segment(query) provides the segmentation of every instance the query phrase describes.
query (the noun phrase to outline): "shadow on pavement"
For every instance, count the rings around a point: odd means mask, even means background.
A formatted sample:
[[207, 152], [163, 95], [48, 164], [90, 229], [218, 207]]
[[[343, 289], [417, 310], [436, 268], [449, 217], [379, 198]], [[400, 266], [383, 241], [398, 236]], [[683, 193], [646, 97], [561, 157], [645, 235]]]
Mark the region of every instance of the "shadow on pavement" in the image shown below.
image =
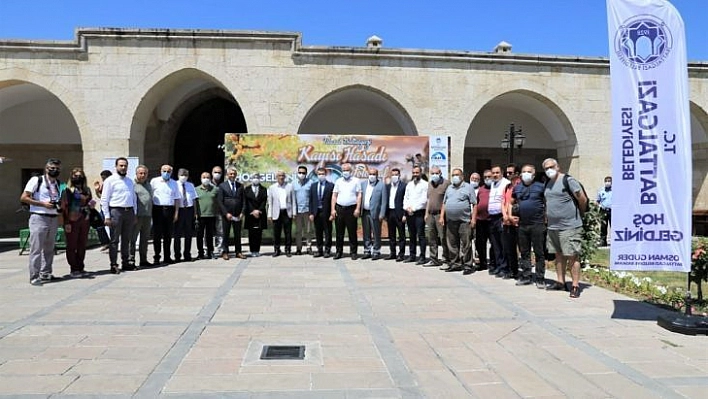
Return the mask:
[[659, 316], [675, 313], [673, 312], [647, 303], [630, 300], [614, 300], [614, 310], [611, 316], [612, 319], [621, 319], [647, 321], [656, 321]]

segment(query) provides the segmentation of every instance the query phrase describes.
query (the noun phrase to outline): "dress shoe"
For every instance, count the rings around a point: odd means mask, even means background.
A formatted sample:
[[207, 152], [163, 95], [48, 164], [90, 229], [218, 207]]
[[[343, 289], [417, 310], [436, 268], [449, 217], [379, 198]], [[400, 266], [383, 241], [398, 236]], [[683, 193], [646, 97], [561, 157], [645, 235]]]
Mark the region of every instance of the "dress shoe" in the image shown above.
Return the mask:
[[534, 284], [533, 283], [531, 279], [531, 278], [526, 277], [522, 277], [514, 284], [517, 286], [522, 286]]
[[456, 272], [461, 271], [463, 270], [462, 266], [458, 265], [453, 265], [444, 271], [447, 272]]
[[139, 263], [139, 267], [149, 267], [153, 266], [153, 264], [147, 261], [142, 261]]
[[405, 258], [404, 263], [413, 263], [417, 261], [417, 258], [413, 256], [408, 256], [410, 257]]
[[465, 267], [463, 270], [463, 275], [468, 275], [472, 274], [476, 272], [476, 268], [472, 267]]
[[393, 254], [389, 255], [389, 256], [384, 259], [386, 260], [396, 260], [396, 255], [394, 254]]
[[364, 253], [362, 257], [362, 259], [367, 259], [371, 258], [371, 254], [369, 253]]
[[216, 256], [212, 253], [207, 253], [207, 256], [206, 254], [205, 259], [214, 259], [215, 257]]
[[323, 256], [324, 258], [328, 258], [331, 257], [331, 253], [330, 251], [326, 251]]
[[427, 261], [424, 257], [420, 257], [420, 258], [416, 263], [416, 265], [421, 265], [421, 266], [427, 263]]
[[321, 252], [318, 252], [314, 254], [313, 257], [314, 258], [324, 257], [323, 256], [325, 255]]
[[280, 250], [278, 249], [276, 249], [272, 256], [275, 257], [277, 257], [281, 255], [282, 254]]
[[185, 262], [192, 262], [195, 260], [190, 256], [185, 256], [184, 259]]
[[237, 253], [235, 256], [236, 258], [241, 259], [246, 259], [247, 257], [242, 253]]
[[227, 252], [223, 252], [221, 256], [223, 260], [229, 260], [229, 256]]
[[433, 259], [430, 259], [429, 261], [422, 265], [425, 267], [433, 267], [440, 266], [443, 264], [437, 260]]
[[301, 249], [297, 249], [299, 250], [296, 250], [295, 255], [297, 256], [301, 256], [302, 254], [302, 253]]
[[487, 266], [481, 265], [482, 264], [477, 264], [475, 267], [476, 270], [479, 271], [483, 271], [488, 269]]
[[400, 256], [396, 258], [396, 262], [404, 262], [404, 260], [405, 260], [403, 256]]
[[375, 261], [380, 259], [383, 257], [379, 254], [375, 254], [371, 257], [372, 261]]
[[176, 261], [170, 258], [165, 258], [164, 262], [162, 263], [167, 264], [169, 265], [177, 263], [175, 262]]
[[117, 264], [113, 264], [111, 265], [110, 266], [110, 273], [113, 274], [120, 274], [121, 271]]
[[285, 253], [286, 257], [288, 257], [288, 258], [292, 256], [291, 252], [288, 250], [286, 250]]
[[343, 254], [338, 252], [336, 253], [335, 254], [333, 259], [338, 260], [336, 259], [341, 259], [343, 255], [341, 255]]
[[351, 260], [357, 260], [358, 256], [356, 253], [352, 253], [351, 256], [350, 254]]
[[125, 264], [121, 266], [122, 271], [135, 271], [136, 269], [135, 265], [133, 264], [132, 266], [129, 262], [128, 264]]

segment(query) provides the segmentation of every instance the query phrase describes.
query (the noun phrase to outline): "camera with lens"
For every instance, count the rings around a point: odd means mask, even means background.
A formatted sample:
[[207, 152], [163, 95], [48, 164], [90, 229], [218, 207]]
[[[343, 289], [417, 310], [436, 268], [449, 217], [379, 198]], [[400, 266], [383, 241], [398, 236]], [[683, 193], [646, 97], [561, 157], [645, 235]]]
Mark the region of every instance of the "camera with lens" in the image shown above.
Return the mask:
[[59, 211], [61, 210], [61, 206], [59, 201], [57, 200], [51, 200], [50, 203], [55, 210]]

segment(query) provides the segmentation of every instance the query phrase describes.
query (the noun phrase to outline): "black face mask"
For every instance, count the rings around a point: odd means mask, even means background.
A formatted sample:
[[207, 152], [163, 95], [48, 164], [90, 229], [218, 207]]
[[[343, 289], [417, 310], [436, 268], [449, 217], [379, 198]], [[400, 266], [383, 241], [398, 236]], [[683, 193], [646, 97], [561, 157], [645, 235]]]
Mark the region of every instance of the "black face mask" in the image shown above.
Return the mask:
[[48, 176], [55, 178], [59, 176], [60, 175], [60, 171], [58, 170], [50, 170], [47, 172]]
[[83, 182], [83, 178], [72, 178], [71, 181], [74, 186], [79, 185], [81, 185]]

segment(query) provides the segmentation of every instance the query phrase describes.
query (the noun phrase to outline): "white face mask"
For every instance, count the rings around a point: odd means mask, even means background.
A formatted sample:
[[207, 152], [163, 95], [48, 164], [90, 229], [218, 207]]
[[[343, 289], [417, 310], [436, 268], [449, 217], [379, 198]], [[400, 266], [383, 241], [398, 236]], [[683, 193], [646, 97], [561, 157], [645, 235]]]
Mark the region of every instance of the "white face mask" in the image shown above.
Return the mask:
[[475, 181], [471, 181], [470, 183], [473, 188], [476, 189], [478, 188], [479, 184], [479, 183]]
[[204, 178], [202, 179], [201, 180], [203, 186], [208, 186], [210, 183], [210, 179], [206, 178]]
[[324, 182], [326, 179], [326, 175], [318, 175], [318, 179], [320, 182]]
[[400, 178], [400, 176], [396, 175], [392, 176], [391, 177], [391, 182], [395, 184], [397, 184], [399, 182]]
[[487, 186], [491, 186], [493, 182], [493, 179], [489, 178], [488, 178], [484, 180], [485, 185]]
[[221, 173], [215, 172], [217, 173], [213, 173], [213, 176], [214, 180], [219, 180], [221, 177]]
[[462, 180], [460, 176], [455, 175], [451, 177], [451, 182], [456, 186], [460, 184]]
[[258, 185], [260, 184], [260, 180], [256, 178], [252, 179], [251, 178], [251, 183], [254, 185]]
[[533, 180], [533, 174], [530, 172], [522, 172], [521, 175], [522, 181], [527, 184], [531, 183]]
[[297, 174], [299, 179], [302, 180], [304, 180], [306, 176], [306, 174], [304, 173], [299, 173]]
[[551, 168], [545, 171], [546, 176], [550, 179], [554, 179], [557, 174], [557, 172], [555, 169]]
[[187, 181], [188, 177], [189, 176], [185, 176], [183, 175], [178, 177], [179, 181], [179, 182], [184, 183]]
[[375, 175], [369, 175], [369, 177], [368, 178], [370, 183], [373, 183], [377, 181], [377, 176]]
[[431, 174], [431, 181], [437, 183], [440, 179], [440, 174]]
[[348, 180], [351, 176], [351, 172], [349, 171], [343, 171], [342, 173], [342, 177], [346, 180]]
[[612, 184], [611, 182], [605, 182], [605, 188], [609, 188], [607, 189], [611, 188]]

